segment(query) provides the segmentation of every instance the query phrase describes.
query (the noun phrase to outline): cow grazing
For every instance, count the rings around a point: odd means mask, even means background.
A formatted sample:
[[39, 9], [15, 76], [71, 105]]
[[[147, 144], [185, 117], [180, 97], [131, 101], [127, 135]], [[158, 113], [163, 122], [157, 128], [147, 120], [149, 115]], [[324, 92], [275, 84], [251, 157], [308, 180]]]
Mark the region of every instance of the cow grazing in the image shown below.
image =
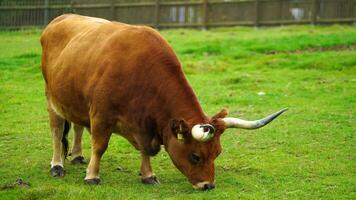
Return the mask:
[[220, 137], [226, 128], [237, 128], [254, 129], [264, 126], [287, 109], [283, 109], [261, 120], [253, 121], [247, 121], [235, 118], [226, 118], [227, 111], [223, 110], [212, 117], [206, 116], [185, 77], [180, 63], [171, 47], [154, 29], [144, 26], [134, 26], [102, 19], [71, 14], [67, 14], [55, 18], [44, 30], [41, 37], [42, 51], [42, 71], [45, 81], [45, 91], [47, 99], [50, 124], [53, 140], [53, 156], [51, 164], [51, 176], [64, 176], [63, 164], [65, 156], [62, 152], [66, 150], [68, 143], [66, 139], [70, 124], [74, 124], [74, 142], [71, 154], [73, 163], [84, 163], [80, 142], [84, 126], [90, 131], [92, 152], [85, 179], [88, 184], [99, 184], [99, 166], [101, 158], [107, 147], [112, 133], [116, 133], [126, 138], [141, 153], [142, 161], [140, 169], [143, 183], [150, 184], [155, 184], [159, 183], [152, 170], [150, 163], [150, 158], [159, 152], [162, 144], [165, 148], [174, 164], [188, 179], [194, 188], [207, 189], [214, 189], [214, 161], [221, 151]]

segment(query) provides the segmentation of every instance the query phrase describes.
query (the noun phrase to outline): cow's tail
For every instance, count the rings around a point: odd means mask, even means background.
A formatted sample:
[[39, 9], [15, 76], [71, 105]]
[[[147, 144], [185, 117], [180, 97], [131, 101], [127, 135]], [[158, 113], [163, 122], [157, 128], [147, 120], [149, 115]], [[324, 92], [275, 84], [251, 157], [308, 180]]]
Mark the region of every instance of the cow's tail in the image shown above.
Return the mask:
[[63, 150], [64, 158], [66, 159], [68, 155], [68, 149], [69, 145], [68, 140], [68, 135], [71, 125], [71, 123], [66, 120], [65, 120], [63, 133], [62, 140], [61, 139]]

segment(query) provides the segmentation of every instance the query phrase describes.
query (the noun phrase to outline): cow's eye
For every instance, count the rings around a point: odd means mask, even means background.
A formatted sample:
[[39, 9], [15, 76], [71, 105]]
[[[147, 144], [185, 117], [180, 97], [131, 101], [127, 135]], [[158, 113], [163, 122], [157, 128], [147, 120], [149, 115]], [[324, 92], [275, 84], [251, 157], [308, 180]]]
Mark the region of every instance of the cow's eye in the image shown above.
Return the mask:
[[190, 159], [191, 163], [195, 165], [196, 164], [198, 164], [201, 160], [201, 158], [199, 157], [200, 156], [194, 153], [192, 153], [190, 157]]

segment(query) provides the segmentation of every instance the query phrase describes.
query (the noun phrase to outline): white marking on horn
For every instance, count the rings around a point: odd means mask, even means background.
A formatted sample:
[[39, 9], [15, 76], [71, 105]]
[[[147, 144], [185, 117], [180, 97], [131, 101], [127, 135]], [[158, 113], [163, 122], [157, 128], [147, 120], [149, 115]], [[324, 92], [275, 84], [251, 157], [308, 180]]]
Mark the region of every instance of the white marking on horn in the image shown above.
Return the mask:
[[202, 128], [201, 125], [195, 125], [194, 127], [193, 125], [192, 132], [191, 130], [193, 138], [199, 141], [204, 141], [203, 138], [204, 140], [205, 134], [203, 126]]
[[[193, 126], [192, 131], [191, 130], [193, 138], [197, 140], [198, 141], [202, 141], [202, 142], [210, 140], [214, 135], [214, 127], [212, 125], [208, 124], [200, 124]], [[209, 126], [212, 127], [207, 130], [209, 131], [204, 131], [204, 127], [207, 126]], [[212, 132], [211, 130], [212, 128]]]
[[264, 118], [259, 120], [251, 121], [235, 118], [223, 118], [222, 120], [224, 121], [227, 128], [236, 128], [251, 129], [255, 129], [260, 128], [266, 125], [276, 118], [281, 114], [287, 110], [289, 109], [287, 108], [285, 108]]

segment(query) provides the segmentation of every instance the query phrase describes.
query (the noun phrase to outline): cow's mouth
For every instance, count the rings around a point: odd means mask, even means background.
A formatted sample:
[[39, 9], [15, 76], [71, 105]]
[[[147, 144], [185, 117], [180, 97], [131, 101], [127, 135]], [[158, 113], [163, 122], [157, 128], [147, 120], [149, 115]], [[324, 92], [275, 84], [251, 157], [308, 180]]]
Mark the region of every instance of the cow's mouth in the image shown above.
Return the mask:
[[202, 181], [204, 182], [200, 182], [194, 185], [192, 185], [194, 189], [210, 190], [215, 188], [215, 184], [207, 181]]

